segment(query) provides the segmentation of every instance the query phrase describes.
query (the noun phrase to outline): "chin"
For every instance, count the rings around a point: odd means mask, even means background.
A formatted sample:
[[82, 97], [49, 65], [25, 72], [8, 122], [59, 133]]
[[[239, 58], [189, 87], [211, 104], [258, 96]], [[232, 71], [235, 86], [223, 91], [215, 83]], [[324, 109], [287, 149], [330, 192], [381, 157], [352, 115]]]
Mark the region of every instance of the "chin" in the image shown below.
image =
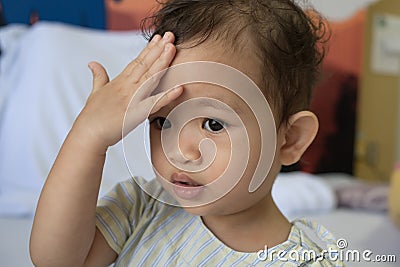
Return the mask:
[[216, 215], [217, 213], [215, 209], [212, 204], [209, 204], [200, 206], [192, 207], [194, 206], [188, 207], [183, 207], [184, 210], [189, 213], [193, 215], [202, 216]]
[[184, 210], [189, 213], [193, 215], [200, 216], [205, 216], [207, 215], [207, 211], [205, 210], [201, 207], [185, 207]]
[[192, 207], [183, 206], [183, 209], [187, 212], [193, 215], [202, 216], [223, 216], [235, 213], [235, 210], [231, 209], [234, 207], [231, 205], [218, 205], [218, 202], [213, 202], [208, 204], [199, 206]]

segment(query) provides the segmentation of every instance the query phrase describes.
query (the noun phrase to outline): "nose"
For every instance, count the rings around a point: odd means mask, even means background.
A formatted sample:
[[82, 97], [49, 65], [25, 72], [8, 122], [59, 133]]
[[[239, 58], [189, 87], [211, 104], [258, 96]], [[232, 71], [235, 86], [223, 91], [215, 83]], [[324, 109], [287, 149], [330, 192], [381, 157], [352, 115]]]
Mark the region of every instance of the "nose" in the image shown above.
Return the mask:
[[201, 153], [199, 149], [199, 145], [202, 138], [199, 130], [196, 130], [193, 121], [187, 123], [182, 127], [177, 127], [173, 124], [176, 127], [172, 127], [166, 131], [162, 137], [162, 144], [167, 157], [172, 163], [177, 164], [184, 164], [193, 163], [201, 158]]
[[192, 122], [187, 123], [182, 129], [179, 134], [179, 147], [181, 154], [185, 160], [186, 161], [195, 161], [200, 159], [201, 155], [200, 148], [199, 150], [200, 141], [202, 140], [202, 136], [193, 124], [195, 124]]
[[183, 126], [180, 131], [172, 127], [167, 131], [165, 131], [166, 134], [162, 136], [162, 143], [166, 157], [176, 168], [191, 172], [198, 172], [206, 169], [214, 162], [217, 150], [216, 145], [213, 141], [203, 135], [196, 122], [191, 121]]

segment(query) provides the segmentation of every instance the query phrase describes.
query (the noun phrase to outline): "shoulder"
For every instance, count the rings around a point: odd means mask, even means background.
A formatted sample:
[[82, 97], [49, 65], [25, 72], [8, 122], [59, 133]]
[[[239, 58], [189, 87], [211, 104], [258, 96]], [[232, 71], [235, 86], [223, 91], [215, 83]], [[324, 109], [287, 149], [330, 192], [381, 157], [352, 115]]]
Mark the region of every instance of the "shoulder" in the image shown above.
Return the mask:
[[[304, 219], [293, 221], [293, 225], [287, 241], [279, 245], [272, 249], [275, 253], [280, 262], [292, 263], [298, 266], [345, 266], [341, 260], [341, 250], [337, 247], [336, 240], [332, 233], [323, 226], [313, 221]], [[316, 237], [314, 240], [310, 238], [308, 234], [312, 234], [310, 236]]]

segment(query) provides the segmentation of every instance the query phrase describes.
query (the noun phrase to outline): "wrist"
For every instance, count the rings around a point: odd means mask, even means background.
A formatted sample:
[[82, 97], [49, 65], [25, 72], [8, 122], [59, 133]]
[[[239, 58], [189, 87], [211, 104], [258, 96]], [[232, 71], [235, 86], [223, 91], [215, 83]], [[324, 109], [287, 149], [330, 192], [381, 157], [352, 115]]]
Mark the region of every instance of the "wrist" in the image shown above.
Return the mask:
[[67, 140], [71, 141], [78, 146], [79, 150], [83, 152], [85, 151], [96, 154], [101, 156], [105, 155], [107, 151], [109, 146], [106, 141], [101, 139], [96, 133], [96, 132], [89, 127], [85, 127], [79, 123], [75, 122], [72, 127], [67, 137]]

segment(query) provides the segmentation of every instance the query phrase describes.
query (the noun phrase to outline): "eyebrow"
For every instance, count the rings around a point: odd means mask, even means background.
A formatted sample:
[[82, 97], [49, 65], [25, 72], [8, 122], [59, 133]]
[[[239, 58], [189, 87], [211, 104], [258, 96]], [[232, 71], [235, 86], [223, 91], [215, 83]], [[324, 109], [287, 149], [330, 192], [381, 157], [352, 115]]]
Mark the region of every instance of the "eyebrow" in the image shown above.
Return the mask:
[[[213, 96], [215, 97], [209, 97], [212, 99], [204, 99], [206, 98], [199, 99], [197, 103], [198, 103], [203, 106], [210, 107], [219, 110], [223, 110], [228, 112], [232, 112], [233, 109], [237, 114], [238, 114], [242, 113], [242, 109], [236, 101], [231, 101], [229, 104], [226, 100], [219, 97], [217, 97]], [[232, 109], [230, 109], [226, 106], [228, 106]]]

